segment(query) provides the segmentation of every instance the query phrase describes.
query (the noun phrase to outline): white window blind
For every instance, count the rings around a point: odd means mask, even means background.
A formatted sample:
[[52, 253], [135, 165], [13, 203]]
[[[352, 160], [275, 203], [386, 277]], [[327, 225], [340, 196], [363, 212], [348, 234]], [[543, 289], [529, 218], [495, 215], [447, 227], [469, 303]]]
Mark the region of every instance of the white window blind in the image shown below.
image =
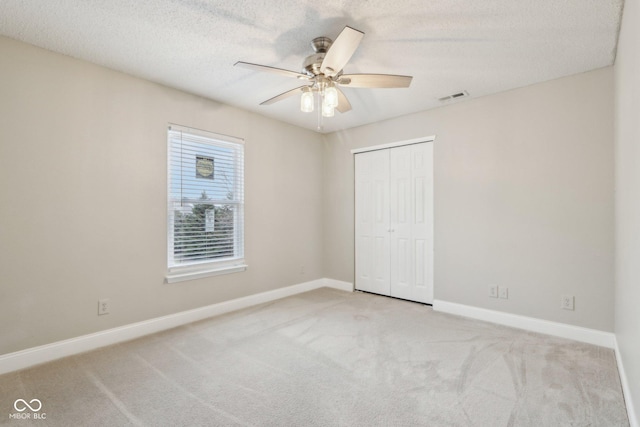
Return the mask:
[[241, 139], [170, 124], [168, 132], [168, 261], [169, 271], [183, 268], [202, 269], [239, 265], [244, 263], [244, 144]]

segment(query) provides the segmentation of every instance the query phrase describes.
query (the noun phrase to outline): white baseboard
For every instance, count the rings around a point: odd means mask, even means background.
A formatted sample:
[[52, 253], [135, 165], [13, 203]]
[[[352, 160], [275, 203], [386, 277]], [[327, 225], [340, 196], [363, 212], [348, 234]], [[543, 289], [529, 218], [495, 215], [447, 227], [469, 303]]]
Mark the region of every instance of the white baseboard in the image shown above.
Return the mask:
[[433, 310], [490, 322], [526, 330], [588, 343], [613, 349], [615, 346], [615, 337], [614, 333], [602, 331], [524, 316], [449, 302], [438, 300], [434, 300], [433, 305]]
[[329, 287], [349, 292], [353, 292], [354, 291], [354, 287], [353, 283], [346, 282], [333, 279], [329, 279], [326, 278], [322, 279], [324, 284], [322, 285], [325, 287]]
[[615, 351], [619, 374], [626, 407], [630, 425], [630, 427], [640, 427], [635, 411], [632, 398], [628, 380], [626, 374], [620, 352], [618, 345], [617, 338], [615, 341]]
[[36, 347], [2, 355], [0, 355], [0, 374], [11, 372], [64, 357], [92, 350], [101, 347], [126, 341], [193, 322], [244, 308], [298, 294], [323, 287], [329, 287], [347, 291], [353, 291], [353, 284], [336, 280], [323, 278], [244, 297], [148, 320]]

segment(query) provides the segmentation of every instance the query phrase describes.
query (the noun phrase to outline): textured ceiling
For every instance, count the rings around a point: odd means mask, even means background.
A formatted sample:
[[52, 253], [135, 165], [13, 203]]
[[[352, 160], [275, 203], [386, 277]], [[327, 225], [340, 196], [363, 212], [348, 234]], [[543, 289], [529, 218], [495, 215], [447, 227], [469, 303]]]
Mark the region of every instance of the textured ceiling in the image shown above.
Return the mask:
[[310, 129], [316, 129], [317, 115], [300, 113], [298, 96], [267, 106], [259, 106], [260, 102], [301, 84], [295, 79], [233, 67], [238, 60], [300, 71], [303, 59], [312, 53], [309, 41], [318, 36], [336, 37], [346, 24], [366, 33], [362, 43], [345, 68], [345, 73], [381, 73], [414, 75], [411, 87], [406, 89], [343, 89], [354, 109], [324, 121], [324, 132], [339, 130], [444, 105], [437, 98], [464, 90], [477, 97], [610, 65], [614, 60], [623, 0], [394, 0], [327, 0], [320, 2], [293, 0], [265, 1], [225, 0], [1, 0], [0, 5], [0, 33], [6, 36], [268, 116]]

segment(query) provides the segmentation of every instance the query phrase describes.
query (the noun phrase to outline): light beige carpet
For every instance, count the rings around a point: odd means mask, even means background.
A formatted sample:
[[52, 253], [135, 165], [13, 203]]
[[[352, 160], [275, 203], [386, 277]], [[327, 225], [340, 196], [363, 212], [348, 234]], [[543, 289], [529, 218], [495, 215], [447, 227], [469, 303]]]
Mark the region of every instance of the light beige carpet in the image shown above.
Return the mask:
[[[321, 289], [135, 340], [17, 372], [0, 376], [0, 425], [111, 426], [139, 425], [160, 426], [217, 426], [236, 425], [283, 426], [628, 426], [613, 350], [434, 312], [430, 307], [368, 294]], [[8, 417], [17, 398], [41, 400], [45, 420], [15, 420]]]

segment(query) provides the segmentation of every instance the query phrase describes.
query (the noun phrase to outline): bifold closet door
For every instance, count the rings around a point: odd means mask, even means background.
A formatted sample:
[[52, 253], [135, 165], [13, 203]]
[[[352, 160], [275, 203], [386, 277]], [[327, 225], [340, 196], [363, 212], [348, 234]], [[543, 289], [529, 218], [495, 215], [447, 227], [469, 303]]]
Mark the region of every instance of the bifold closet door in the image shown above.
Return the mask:
[[426, 303], [432, 303], [433, 297], [433, 143], [422, 143], [393, 148], [355, 154], [356, 219], [355, 224], [356, 252], [356, 289]]
[[355, 205], [356, 231], [355, 241], [356, 251], [356, 289], [390, 296], [390, 274], [389, 192], [389, 150], [381, 150], [357, 154], [355, 158], [355, 185], [356, 201]]
[[425, 303], [432, 303], [433, 297], [433, 152], [433, 144], [423, 143], [390, 149], [390, 286], [390, 296]]

